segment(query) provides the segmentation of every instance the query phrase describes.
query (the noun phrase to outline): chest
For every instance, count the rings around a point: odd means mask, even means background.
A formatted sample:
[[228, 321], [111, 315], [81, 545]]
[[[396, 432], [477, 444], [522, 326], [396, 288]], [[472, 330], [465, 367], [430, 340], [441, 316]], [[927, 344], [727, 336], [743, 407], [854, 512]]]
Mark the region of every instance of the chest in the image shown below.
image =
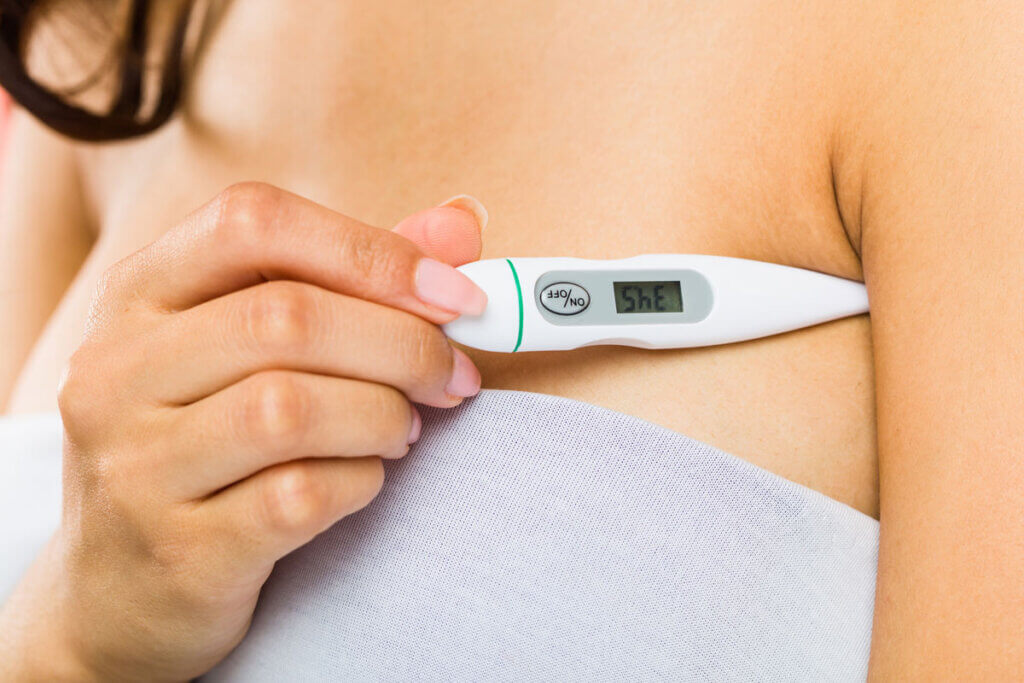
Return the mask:
[[243, 178], [271, 181], [373, 224], [389, 226], [405, 214], [463, 191], [483, 198], [495, 219], [484, 250], [521, 255], [566, 253], [599, 257], [672, 249], [729, 253], [857, 275], [835, 208], [827, 151], [834, 102], [812, 68], [829, 42], [813, 13], [779, 3], [743, 3], [743, 8], [676, 3], [489, 3], [486, 12], [471, 4], [388, 2], [352, 7], [349, 3], [250, 0], [230, 3], [212, 14], [195, 60], [180, 119], [155, 136], [129, 145], [91, 148], [84, 153], [90, 194], [110, 250], [130, 250], [146, 243], [225, 184]]

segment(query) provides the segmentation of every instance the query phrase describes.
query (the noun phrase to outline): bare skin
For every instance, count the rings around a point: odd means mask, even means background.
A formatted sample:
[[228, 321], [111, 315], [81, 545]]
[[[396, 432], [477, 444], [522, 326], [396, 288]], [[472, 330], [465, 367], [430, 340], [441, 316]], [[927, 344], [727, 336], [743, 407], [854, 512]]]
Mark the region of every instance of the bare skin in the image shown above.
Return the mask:
[[[11, 412], [54, 409], [60, 374], [81, 340], [96, 282], [111, 265], [150, 243], [227, 185], [244, 179], [269, 182], [372, 225], [386, 226], [457, 191], [482, 198], [491, 214], [479, 257], [557, 255], [603, 258], [671, 251], [721, 254], [777, 262], [867, 281], [873, 314], [758, 341], [708, 349], [652, 352], [618, 346], [510, 356], [467, 350], [489, 387], [537, 391], [579, 399], [631, 414], [703, 440], [883, 520], [872, 672], [878, 680], [982, 672], [1010, 678], [1024, 669], [1020, 624], [1024, 622], [1022, 501], [1024, 424], [1018, 410], [1024, 367], [1018, 350], [1024, 323], [1005, 293], [1022, 287], [1021, 137], [1010, 111], [1020, 112], [1024, 96], [1004, 83], [1019, 82], [1023, 29], [1009, 2], [984, 9], [928, 3], [898, 11], [873, 3], [680, 6], [676, 3], [592, 7], [571, 3], [490, 3], [485, 11], [456, 2], [429, 7], [399, 1], [352, 8], [341, 3], [249, 1], [231, 3], [200, 55], [181, 116], [150, 138], [115, 146], [69, 145], [19, 116], [14, 146], [23, 149], [8, 170], [4, 225], [17, 227], [0, 290], [21, 292], [2, 303], [15, 340], [0, 362], [0, 388]], [[934, 302], [966, 299], [994, 303], [960, 311], [955, 326]]]
[[[817, 80], [828, 79], [826, 62], [814, 73], [800, 73], [808, 93], [794, 100], [789, 77], [768, 79], [757, 65], [773, 30], [763, 25], [751, 45], [726, 51], [696, 41], [713, 17], [683, 17], [669, 2], [646, 17], [633, 17], [629, 7], [557, 21], [524, 11], [512, 21], [501, 12], [469, 18], [473, 12], [441, 11], [426, 30], [405, 5], [350, 13], [332, 2], [306, 10], [258, 1], [231, 4], [199, 62], [183, 116], [150, 138], [127, 146], [75, 148], [98, 241], [20, 373], [8, 405], [11, 411], [52, 409], [60, 369], [77, 344], [95, 281], [105, 267], [151, 241], [227, 184], [247, 179], [270, 182], [373, 225], [394, 225], [403, 215], [463, 191], [482, 199], [493, 217], [484, 237], [482, 257], [561, 254], [599, 258], [672, 251], [734, 255], [806, 267], [857, 279], [862, 274], [834, 204], [827, 147], [836, 91], [823, 100]], [[708, 442], [877, 517], [877, 487], [869, 324], [866, 316], [768, 340], [713, 350], [654, 352], [612, 347], [510, 356], [469, 351], [483, 374], [485, 387], [531, 390], [576, 398], [650, 420]], [[828, 34], [820, 34], [806, 49], [823, 53], [832, 48]], [[543, 53], [518, 50], [523, 43], [551, 45]], [[322, 23], [331, 30], [310, 35], [310, 23]], [[680, 65], [708, 61], [699, 74]], [[723, 79], [722, 74], [748, 71], [741, 80]], [[383, 43], [373, 37], [386, 26], [391, 33]], [[302, 121], [295, 119], [294, 103], [302, 101]], [[759, 20], [750, 15], [736, 30]], [[285, 97], [282, 86], [301, 89]], [[611, 43], [590, 36], [617, 36]]]

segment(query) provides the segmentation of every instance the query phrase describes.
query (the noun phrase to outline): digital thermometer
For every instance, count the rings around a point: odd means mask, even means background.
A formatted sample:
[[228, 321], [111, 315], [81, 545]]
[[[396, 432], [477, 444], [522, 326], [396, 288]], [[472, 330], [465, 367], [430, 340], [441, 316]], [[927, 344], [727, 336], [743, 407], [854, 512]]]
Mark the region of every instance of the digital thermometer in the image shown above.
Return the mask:
[[739, 258], [691, 254], [645, 254], [617, 260], [593, 260], [565, 257], [518, 257], [480, 260], [457, 267], [487, 293], [488, 304], [481, 316], [463, 315], [441, 326], [447, 336], [458, 343], [481, 350], [507, 352], [573, 349], [593, 345], [623, 345], [654, 349], [708, 346], [763, 337], [866, 312], [869, 306], [865, 286], [858, 282], [795, 267]]

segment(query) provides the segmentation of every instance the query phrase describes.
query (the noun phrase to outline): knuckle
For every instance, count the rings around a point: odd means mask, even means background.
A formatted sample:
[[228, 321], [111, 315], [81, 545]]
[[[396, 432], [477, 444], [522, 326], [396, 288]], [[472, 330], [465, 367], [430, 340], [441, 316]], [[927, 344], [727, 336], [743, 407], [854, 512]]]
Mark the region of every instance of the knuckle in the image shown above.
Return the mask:
[[270, 184], [252, 181], [247, 181], [231, 185], [221, 191], [216, 200], [218, 210], [214, 228], [222, 238], [236, 244], [252, 244], [258, 242], [277, 209], [281, 194], [279, 190]]
[[85, 363], [82, 358], [83, 352], [81, 346], [71, 356], [61, 372], [57, 390], [57, 400], [58, 408], [65, 426], [79, 424], [83, 416], [83, 408], [88, 405], [85, 389], [87, 381], [83, 376]]
[[400, 356], [408, 372], [409, 379], [417, 386], [429, 387], [444, 386], [453, 368], [453, 354], [447, 338], [439, 327], [419, 318], [414, 318], [414, 329], [407, 334], [399, 337], [401, 341]]
[[296, 283], [284, 281], [276, 281], [259, 286], [257, 294], [251, 298], [247, 319], [249, 330], [254, 341], [258, 346], [288, 354], [302, 351], [311, 340], [316, 311], [316, 302], [305, 286]]
[[326, 516], [329, 496], [320, 479], [315, 476], [313, 468], [302, 462], [293, 462], [279, 467], [275, 477], [271, 478], [262, 498], [264, 514], [267, 523], [273, 528], [287, 532], [300, 531], [308, 531], [319, 527]]
[[372, 296], [379, 297], [402, 281], [398, 276], [403, 263], [395, 241], [388, 239], [390, 235], [389, 231], [373, 228], [348, 230], [343, 239], [344, 261], [357, 280], [368, 287]]
[[101, 413], [100, 396], [105, 383], [94, 381], [91, 369], [95, 364], [92, 352], [87, 343], [75, 350], [62, 370], [57, 390], [57, 404], [66, 432], [77, 440], [88, 431]]
[[245, 413], [245, 430], [252, 437], [261, 442], [268, 440], [279, 448], [297, 442], [306, 429], [309, 412], [309, 396], [297, 379], [282, 371], [271, 371], [255, 375], [250, 383]]

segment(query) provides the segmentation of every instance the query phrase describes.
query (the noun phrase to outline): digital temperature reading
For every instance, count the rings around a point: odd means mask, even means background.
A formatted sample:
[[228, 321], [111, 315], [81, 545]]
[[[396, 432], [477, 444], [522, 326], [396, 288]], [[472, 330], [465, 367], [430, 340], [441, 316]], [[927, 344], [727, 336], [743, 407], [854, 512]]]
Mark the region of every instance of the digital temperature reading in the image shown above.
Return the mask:
[[680, 281], [631, 281], [627, 282], [612, 282], [613, 286], [617, 313], [683, 312], [683, 304], [680, 285]]

